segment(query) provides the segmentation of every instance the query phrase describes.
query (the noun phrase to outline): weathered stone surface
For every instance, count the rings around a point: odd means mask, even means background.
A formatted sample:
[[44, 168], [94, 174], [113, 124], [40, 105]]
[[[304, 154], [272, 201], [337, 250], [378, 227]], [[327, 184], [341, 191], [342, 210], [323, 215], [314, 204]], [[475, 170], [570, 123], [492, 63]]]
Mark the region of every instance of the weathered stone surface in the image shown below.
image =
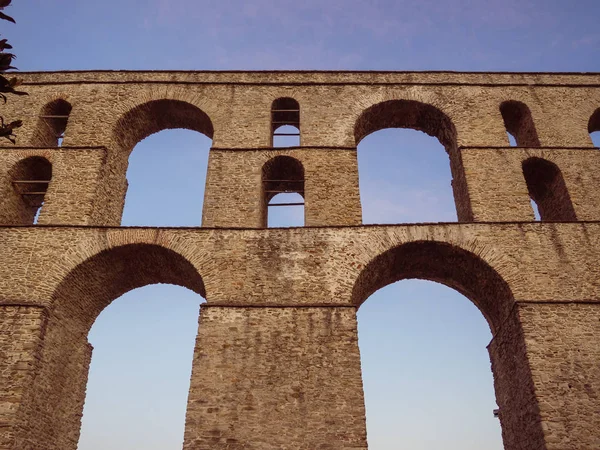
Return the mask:
[[[207, 298], [200, 314], [185, 430], [184, 449], [367, 449], [365, 415], [356, 327], [356, 309], [377, 289], [403, 278], [421, 278], [444, 283], [469, 297], [486, 317], [494, 336], [489, 346], [505, 446], [508, 450], [597, 450], [600, 446], [600, 198], [597, 149], [593, 148], [588, 132], [600, 129], [600, 74], [520, 74], [373, 72], [65, 72], [23, 74], [30, 95], [8, 102], [5, 114], [26, 120], [17, 145], [0, 148], [0, 396], [0, 448], [15, 450], [76, 449], [91, 351], [86, 334], [101, 310], [126, 291], [156, 282], [182, 285]], [[448, 151], [459, 223], [362, 226], [356, 146], [366, 134], [388, 126], [415, 128], [437, 137]], [[162, 129], [180, 127], [200, 131], [213, 139], [208, 168], [202, 228], [119, 228], [127, 182], [125, 178], [129, 154], [139, 140]], [[264, 184], [298, 191], [305, 199], [305, 228], [264, 229], [269, 194]], [[271, 148], [271, 104], [280, 97], [292, 97], [300, 103], [300, 147]], [[44, 202], [36, 227], [32, 224], [36, 209], [14, 185], [16, 177], [31, 181], [37, 176], [50, 176], [50, 184], [33, 184]], [[529, 196], [541, 205], [542, 222], [534, 222]], [[521, 147], [508, 147], [506, 129], [516, 136]], [[67, 121], [55, 117], [49, 127], [39, 115], [68, 115]], [[56, 135], [66, 128], [62, 147], [56, 147]], [[280, 173], [292, 180], [273, 181]]]

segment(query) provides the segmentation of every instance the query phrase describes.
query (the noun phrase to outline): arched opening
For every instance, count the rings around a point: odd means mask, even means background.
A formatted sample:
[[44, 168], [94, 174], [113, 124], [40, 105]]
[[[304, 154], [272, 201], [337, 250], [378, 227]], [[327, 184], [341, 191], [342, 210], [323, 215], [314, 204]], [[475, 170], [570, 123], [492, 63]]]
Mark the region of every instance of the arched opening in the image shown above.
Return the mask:
[[127, 189], [124, 201], [124, 208], [121, 220], [121, 225], [156, 226], [199, 226], [201, 221], [206, 172], [208, 157], [214, 131], [211, 121], [205, 113], [195, 106], [182, 101], [172, 100], [159, 100], [146, 103], [131, 110], [120, 119], [116, 131], [115, 138], [124, 151], [121, 156], [123, 163], [127, 168], [126, 177]]
[[[73, 449], [77, 447], [89, 365], [90, 349], [87, 339], [90, 329], [102, 311], [116, 299], [124, 295], [129, 298], [120, 299], [125, 306], [129, 302], [129, 328], [121, 338], [135, 340], [141, 337], [139, 328], [147, 317], [155, 326], [155, 331], [164, 318], [173, 314], [178, 299], [173, 297], [173, 287], [159, 286], [137, 289], [154, 284], [169, 284], [184, 287], [195, 293], [197, 306], [205, 295], [204, 283], [194, 266], [180, 254], [160, 246], [149, 244], [129, 244], [103, 251], [81, 263], [66, 276], [54, 293], [45, 338], [39, 373], [35, 383], [31, 406], [40, 412], [34, 423], [26, 424], [36, 429], [33, 434], [44, 443], [39, 447]], [[172, 335], [158, 334], [161, 348], [146, 347], [147, 356], [154, 355], [152, 367], [140, 367], [126, 376], [138, 378], [138, 403], [133, 417], [120, 417], [130, 426], [128, 433], [139, 431], [139, 421], [135, 416], [146, 403], [145, 397], [154, 398], [153, 408], [161, 409], [158, 398], [166, 398], [167, 393], [161, 391], [164, 380], [157, 384], [156, 374], [165, 373], [162, 365], [171, 352], [181, 354]], [[89, 433], [86, 442], [100, 435], [104, 448], [128, 448], [126, 442], [139, 442], [140, 436], [123, 437], [116, 433], [111, 444], [106, 444], [112, 430], [102, 429], [103, 423], [91, 423], [85, 423]], [[111, 356], [110, 361], [91, 366], [98, 372], [119, 370], [124, 363]], [[87, 393], [95, 400], [99, 397], [114, 398], [117, 387], [104, 384], [99, 391]], [[152, 435], [158, 440], [165, 439], [164, 433], [173, 432], [173, 426], [145, 428], [144, 433]], [[94, 416], [118, 415], [133, 409], [114, 403], [113, 409], [101, 411]], [[105, 340], [118, 339], [119, 323], [113, 328], [104, 324]], [[189, 292], [178, 290], [177, 297], [184, 296], [188, 307], [181, 310], [182, 314], [191, 314]], [[179, 432], [178, 441], [183, 441], [183, 409], [175, 426]], [[118, 321], [123, 308], [116, 308], [112, 314], [107, 310], [108, 316]], [[193, 346], [193, 338], [188, 328], [187, 333], [187, 353]], [[185, 363], [189, 374], [190, 352]], [[197, 311], [189, 320], [197, 323]], [[117, 341], [114, 345], [127, 347], [124, 342]], [[178, 405], [185, 404], [186, 399], [178, 398]], [[157, 301], [163, 304], [161, 308], [154, 308]], [[99, 348], [100, 358], [107, 353]], [[179, 379], [187, 375], [179, 373]]]
[[522, 147], [540, 147], [540, 143], [532, 116], [530, 110], [527, 105], [521, 102], [511, 100], [501, 103], [500, 110], [506, 129], [510, 145]]
[[594, 146], [600, 147], [600, 107], [592, 114], [588, 123], [588, 131]]
[[522, 166], [524, 176], [531, 201], [537, 206], [537, 215], [534, 208], [534, 218], [543, 221], [576, 221], [577, 219], [566, 185], [561, 172], [557, 165], [542, 158], [533, 157], [523, 161]]
[[262, 170], [262, 187], [261, 206], [263, 227], [304, 226], [304, 189], [305, 185], [303, 165], [300, 161], [292, 157], [279, 155], [271, 159], [264, 164]]
[[273, 100], [271, 111], [271, 127], [272, 147], [293, 147], [300, 146], [300, 105], [294, 98], [284, 97]]
[[489, 327], [477, 308], [460, 293], [438, 283], [412, 279], [397, 282], [378, 290], [361, 306], [357, 314], [359, 342], [367, 419], [367, 436], [370, 450], [424, 449], [503, 450], [500, 423], [492, 412], [498, 408], [494, 393], [490, 359], [486, 346], [492, 338]]
[[[353, 290], [353, 303], [359, 307], [359, 340], [364, 377], [369, 447], [375, 450], [398, 449], [398, 442], [409, 448], [488, 448], [503, 449], [494, 417], [494, 397], [488, 363], [483, 350], [490, 336], [494, 336], [489, 348], [504, 443], [508, 448], [528, 433], [534, 434], [543, 443], [543, 433], [535, 421], [531, 379], [514, 370], [515, 362], [527, 366], [522, 335], [514, 330], [502, 331], [507, 323], [513, 323], [514, 300], [508, 285], [496, 271], [475, 254], [446, 243], [430, 241], [417, 241], [394, 247], [371, 260], [360, 273]], [[512, 343], [498, 352], [496, 347], [504, 345], [504, 336], [508, 336]], [[464, 296], [477, 308], [465, 307]], [[410, 296], [405, 302], [397, 302], [399, 295]], [[487, 320], [488, 328], [481, 319], [481, 314]], [[368, 297], [371, 304], [362, 305]]]
[[[433, 106], [419, 102], [407, 100], [392, 100], [372, 106], [362, 113], [355, 126], [355, 137], [358, 148], [360, 191], [364, 223], [446, 222], [459, 220], [468, 221], [471, 217], [470, 205], [466, 188], [460, 155], [456, 143], [456, 130], [449, 117]], [[450, 161], [443, 155], [442, 148], [447, 151]]]
[[150, 285], [127, 292], [102, 311], [89, 332], [88, 340], [94, 349], [90, 367], [78, 450], [97, 450], [100, 442], [103, 448], [119, 450], [136, 449], [173, 449], [182, 447], [187, 397], [190, 383], [193, 351], [198, 325], [198, 312], [201, 296], [184, 288], [172, 285]]
[[20, 161], [10, 170], [10, 177], [14, 192], [14, 200], [13, 204], [15, 223], [24, 225], [36, 224], [44, 203], [46, 193], [52, 178], [52, 165], [46, 158], [39, 156], [31, 156]]
[[57, 99], [47, 104], [40, 113], [37, 127], [37, 131], [34, 137], [33, 145], [41, 147], [60, 147], [62, 143], [67, 126], [72, 107], [70, 103], [63, 99]]

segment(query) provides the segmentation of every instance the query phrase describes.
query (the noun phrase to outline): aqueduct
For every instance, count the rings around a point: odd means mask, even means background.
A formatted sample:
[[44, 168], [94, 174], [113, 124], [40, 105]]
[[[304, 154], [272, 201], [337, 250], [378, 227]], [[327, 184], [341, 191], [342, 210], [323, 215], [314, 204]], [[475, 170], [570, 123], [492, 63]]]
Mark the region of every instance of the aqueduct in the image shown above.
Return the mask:
[[[412, 72], [61, 72], [23, 74], [29, 96], [8, 102], [4, 115], [25, 119], [16, 147], [4, 142], [0, 154], [0, 448], [15, 450], [76, 449], [91, 351], [86, 334], [101, 310], [126, 291], [152, 283], [170, 283], [187, 287], [207, 298], [200, 314], [185, 428], [184, 449], [367, 449], [365, 417], [355, 311], [373, 291], [401, 279], [418, 278], [441, 282], [463, 293], [482, 311], [494, 336], [489, 348], [505, 449], [512, 450], [600, 449], [600, 151], [593, 146], [589, 133], [600, 130], [600, 74], [533, 74]], [[357, 143], [370, 132], [387, 127], [415, 128], [440, 139], [450, 158], [458, 223], [362, 226], [356, 153]], [[166, 128], [189, 128], [212, 138], [201, 228], [121, 228], [128, 156], [138, 140]], [[266, 229], [268, 203], [275, 192], [296, 192], [305, 199], [305, 227]], [[297, 129], [298, 145], [277, 149], [272, 144], [280, 125]], [[534, 221], [531, 199], [538, 205], [542, 221]], [[507, 131], [515, 137], [517, 146], [509, 146]]]

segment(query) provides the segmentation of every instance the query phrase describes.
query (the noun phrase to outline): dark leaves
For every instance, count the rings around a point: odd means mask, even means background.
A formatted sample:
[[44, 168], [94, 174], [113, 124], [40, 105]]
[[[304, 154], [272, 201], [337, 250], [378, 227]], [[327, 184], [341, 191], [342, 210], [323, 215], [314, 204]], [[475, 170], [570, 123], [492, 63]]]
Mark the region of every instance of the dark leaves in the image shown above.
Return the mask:
[[11, 53], [0, 53], [0, 71], [4, 71], [16, 68], [11, 65], [12, 61], [15, 57], [15, 55]]
[[4, 39], [0, 40], [0, 51], [4, 51], [6, 49], [10, 49], [14, 48], [9, 44], [8, 45], [7, 39]]
[[[28, 95], [24, 92], [15, 90], [16, 87], [22, 84], [22, 80], [15, 77], [9, 79], [0, 74], [0, 97], [6, 104], [7, 98], [5, 94], [9, 93], [16, 95]], [[15, 59], [15, 55], [11, 53], [5, 53], [3, 50], [12, 49], [12, 45], [8, 44], [7, 39], [0, 39], [0, 73], [10, 69], [16, 69], [11, 64], [13, 59]], [[0, 116], [0, 138], [5, 138], [15, 145], [16, 141], [16, 137], [14, 134], [14, 129], [21, 127], [23, 123], [20, 119], [5, 124], [4, 118]], [[0, 19], [16, 23], [12, 17], [1, 12], [3, 9], [11, 4], [11, 0], [0, 0], [0, 14]]]
[[16, 143], [16, 137], [14, 134], [14, 129], [22, 126], [23, 122], [20, 120], [15, 121], [5, 124], [4, 119], [0, 116], [0, 138], [2, 137], [7, 139], [14, 144]]
[[0, 13], [0, 19], [6, 20], [12, 22], [12, 23], [16, 23], [16, 22], [12, 17], [5, 14], [1, 12]]
[[8, 93], [21, 96], [29, 94], [25, 92], [15, 90], [15, 88], [21, 84], [23, 80], [15, 77], [8, 79], [0, 74], [0, 97], [5, 104], [8, 98], [3, 94]]

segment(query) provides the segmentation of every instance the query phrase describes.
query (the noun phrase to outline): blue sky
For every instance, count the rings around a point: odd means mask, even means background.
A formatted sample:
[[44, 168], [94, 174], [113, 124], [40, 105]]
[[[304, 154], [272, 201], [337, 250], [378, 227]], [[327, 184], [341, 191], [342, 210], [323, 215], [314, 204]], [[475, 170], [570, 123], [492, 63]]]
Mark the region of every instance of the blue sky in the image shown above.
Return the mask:
[[[95, 2], [71, 0], [15, 0], [8, 12], [17, 19], [17, 25], [3, 23], [3, 34], [14, 45], [20, 70], [131, 69], [289, 69], [529, 71], [600, 71], [600, 1], [494, 0], [351, 1], [345, 0], [266, 1], [128, 0]], [[358, 311], [370, 450], [414, 449], [501, 450], [499, 422], [491, 416], [495, 405], [489, 358], [485, 347], [491, 338], [486, 322], [473, 304], [451, 289], [428, 281], [406, 280], [377, 291]], [[95, 346], [79, 450], [181, 449], [185, 408], [200, 296], [175, 286], [150, 286], [130, 292], [110, 305], [99, 317], [89, 336]], [[437, 140], [412, 130], [383, 130], [365, 138], [359, 147], [360, 186], [365, 223], [456, 221], [451, 189], [448, 158]], [[147, 138], [136, 147], [130, 159], [129, 187], [123, 225], [199, 226], [210, 139], [188, 130], [167, 130]], [[292, 225], [302, 213], [281, 208], [270, 218], [273, 225]]]

